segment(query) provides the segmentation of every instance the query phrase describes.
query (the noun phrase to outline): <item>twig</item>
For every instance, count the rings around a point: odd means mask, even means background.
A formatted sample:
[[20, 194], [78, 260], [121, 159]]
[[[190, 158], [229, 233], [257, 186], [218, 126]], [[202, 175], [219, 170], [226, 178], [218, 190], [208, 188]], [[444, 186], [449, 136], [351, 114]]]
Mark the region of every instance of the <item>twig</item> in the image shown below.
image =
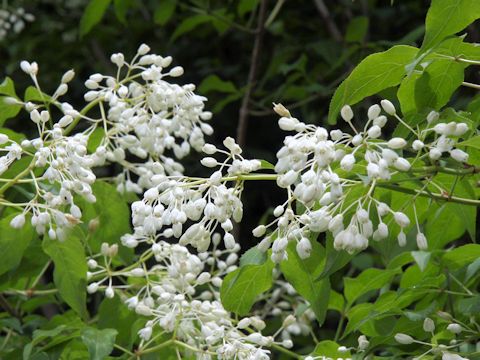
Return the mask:
[[323, 20], [327, 29], [327, 30], [334, 40], [338, 42], [342, 42], [343, 38], [341, 33], [339, 29], [331, 16], [331, 15], [328, 9], [323, 0], [314, 0], [315, 5]]
[[268, 0], [261, 0], [256, 33], [251, 57], [250, 68], [246, 87], [239, 113], [239, 120], [237, 128], [237, 142], [240, 146], [244, 146], [246, 141], [246, 136], [248, 125], [249, 107], [250, 99], [257, 77], [258, 67], [258, 63], [262, 45], [265, 27], [265, 24], [267, 12], [267, 4]]

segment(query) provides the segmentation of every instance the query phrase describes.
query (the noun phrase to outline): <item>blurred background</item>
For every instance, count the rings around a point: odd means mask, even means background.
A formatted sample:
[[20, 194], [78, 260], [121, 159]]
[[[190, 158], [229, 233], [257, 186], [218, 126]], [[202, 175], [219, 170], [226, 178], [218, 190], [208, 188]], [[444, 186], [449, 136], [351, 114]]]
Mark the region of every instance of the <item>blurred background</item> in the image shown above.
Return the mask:
[[[112, 53], [123, 52], [127, 60], [132, 57], [141, 43], [147, 43], [155, 54], [174, 56], [174, 65], [183, 65], [186, 74], [177, 81], [197, 84], [197, 93], [208, 97], [207, 108], [214, 113], [212, 122], [215, 132], [210, 142], [217, 144], [227, 136], [233, 136], [243, 147], [247, 157], [265, 159], [273, 163], [285, 134], [278, 129], [276, 116], [272, 110], [272, 102], [284, 104], [294, 116], [308, 123], [325, 123], [330, 99], [336, 87], [362, 59], [371, 53], [382, 51], [396, 44], [420, 45], [423, 35], [423, 24], [429, 1], [425, 0], [184, 0], [68, 0], [4, 1], [0, 5], [0, 80], [7, 76], [13, 78], [19, 96], [30, 84], [30, 79], [18, 69], [20, 60], [37, 61], [40, 67], [40, 78], [44, 93], [54, 92], [64, 71], [73, 68], [77, 75], [64, 99], [81, 108], [85, 91], [83, 83], [91, 73], [112, 73], [116, 69], [109, 59]], [[249, 232], [268, 211], [270, 205], [282, 202], [283, 192], [268, 183], [246, 184], [245, 199], [245, 218], [240, 229], [240, 240], [246, 249], [255, 243]], [[193, 154], [187, 161], [187, 175], [200, 175], [208, 172], [198, 164], [199, 154]], [[7, 126], [24, 131], [26, 122], [17, 119], [7, 121]], [[393, 99], [396, 93], [388, 91], [382, 96]], [[356, 109], [367, 108], [371, 103], [365, 102]]]

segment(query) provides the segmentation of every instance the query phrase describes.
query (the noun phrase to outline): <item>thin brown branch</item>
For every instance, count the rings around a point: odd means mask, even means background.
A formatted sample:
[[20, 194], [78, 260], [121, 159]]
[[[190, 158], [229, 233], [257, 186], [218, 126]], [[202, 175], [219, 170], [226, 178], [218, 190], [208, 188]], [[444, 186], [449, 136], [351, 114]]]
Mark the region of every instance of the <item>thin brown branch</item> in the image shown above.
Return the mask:
[[328, 9], [323, 0], [314, 0], [315, 5], [323, 20], [325, 24], [326, 28], [330, 35], [335, 41], [340, 42], [344, 39], [340, 31], [332, 17], [329, 10]]
[[265, 25], [267, 14], [267, 4], [268, 0], [262, 0], [260, 4], [257, 26], [253, 48], [251, 56], [250, 67], [245, 92], [242, 101], [239, 113], [239, 119], [237, 129], [237, 143], [241, 146], [245, 146], [248, 123], [250, 99], [257, 80], [258, 66], [265, 29]]

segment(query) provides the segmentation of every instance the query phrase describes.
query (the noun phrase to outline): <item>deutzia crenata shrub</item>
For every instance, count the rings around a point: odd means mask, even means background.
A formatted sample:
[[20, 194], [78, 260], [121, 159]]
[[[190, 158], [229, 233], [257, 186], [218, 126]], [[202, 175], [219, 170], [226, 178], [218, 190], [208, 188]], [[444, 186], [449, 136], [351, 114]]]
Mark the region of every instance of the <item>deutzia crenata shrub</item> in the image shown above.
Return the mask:
[[[412, 81], [438, 59], [458, 66], [480, 65], [478, 47], [451, 36], [455, 32], [444, 34], [444, 41], [457, 42], [463, 54], [450, 54], [438, 41], [428, 50], [398, 46], [365, 59], [338, 88], [332, 100], [328, 126], [304, 122], [279, 103], [272, 107], [285, 138], [277, 147], [275, 163], [249, 158], [231, 136], [219, 144], [210, 143], [212, 113], [205, 109], [206, 98], [195, 93], [194, 84], [177, 84], [184, 71], [169, 58], [154, 54], [143, 43], [130, 61], [121, 53], [112, 54], [113, 75], [94, 73], [85, 81], [84, 108], [78, 109], [64, 101], [75, 71], [66, 71], [52, 95], [42, 92], [38, 63], [22, 61], [19, 66], [33, 81], [23, 100], [18, 98], [10, 78], [0, 85], [1, 102], [9, 111], [2, 122], [24, 110], [29, 121], [29, 137], [4, 128], [0, 134], [0, 240], [6, 255], [0, 270], [11, 277], [2, 286], [0, 305], [16, 320], [4, 341], [27, 330], [18, 330], [22, 312], [32, 304], [10, 306], [9, 299], [43, 296], [60, 307], [72, 309], [51, 319], [52, 323], [35, 330], [23, 353], [24, 359], [40, 358], [56, 347], [46, 340], [61, 335], [85, 345], [91, 358], [140, 358], [216, 360], [316, 359], [385, 359], [402, 358], [455, 360], [478, 358], [480, 331], [478, 281], [480, 249], [463, 234], [475, 240], [479, 165], [478, 104], [462, 112], [432, 104], [418, 109], [420, 91], [412, 91]], [[247, 182], [269, 182], [284, 192], [284, 201], [272, 206], [247, 237], [256, 243], [249, 249], [241, 249], [238, 229], [245, 212], [242, 196], [248, 189]], [[363, 98], [400, 84], [398, 106], [386, 98], [359, 110], [351, 108]], [[180, 162], [193, 151], [201, 154], [206, 177], [199, 177]], [[395, 70], [403, 75], [397, 79], [375, 63], [395, 65], [398, 58], [408, 59]], [[369, 90], [362, 85], [380, 76], [384, 79]], [[333, 323], [334, 333], [323, 325]]]

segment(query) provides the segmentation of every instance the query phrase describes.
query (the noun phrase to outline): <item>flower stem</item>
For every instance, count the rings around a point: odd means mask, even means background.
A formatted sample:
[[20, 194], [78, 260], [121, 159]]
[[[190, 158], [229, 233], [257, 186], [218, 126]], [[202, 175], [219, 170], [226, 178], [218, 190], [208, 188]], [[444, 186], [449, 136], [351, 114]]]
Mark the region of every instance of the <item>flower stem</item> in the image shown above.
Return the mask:
[[480, 200], [471, 199], [455, 197], [456, 196], [451, 196], [419, 190], [401, 187], [396, 185], [382, 183], [378, 183], [377, 186], [382, 188], [389, 189], [394, 191], [401, 192], [418, 196], [426, 197], [438, 200], [455, 203], [474, 206], [480, 206]]

